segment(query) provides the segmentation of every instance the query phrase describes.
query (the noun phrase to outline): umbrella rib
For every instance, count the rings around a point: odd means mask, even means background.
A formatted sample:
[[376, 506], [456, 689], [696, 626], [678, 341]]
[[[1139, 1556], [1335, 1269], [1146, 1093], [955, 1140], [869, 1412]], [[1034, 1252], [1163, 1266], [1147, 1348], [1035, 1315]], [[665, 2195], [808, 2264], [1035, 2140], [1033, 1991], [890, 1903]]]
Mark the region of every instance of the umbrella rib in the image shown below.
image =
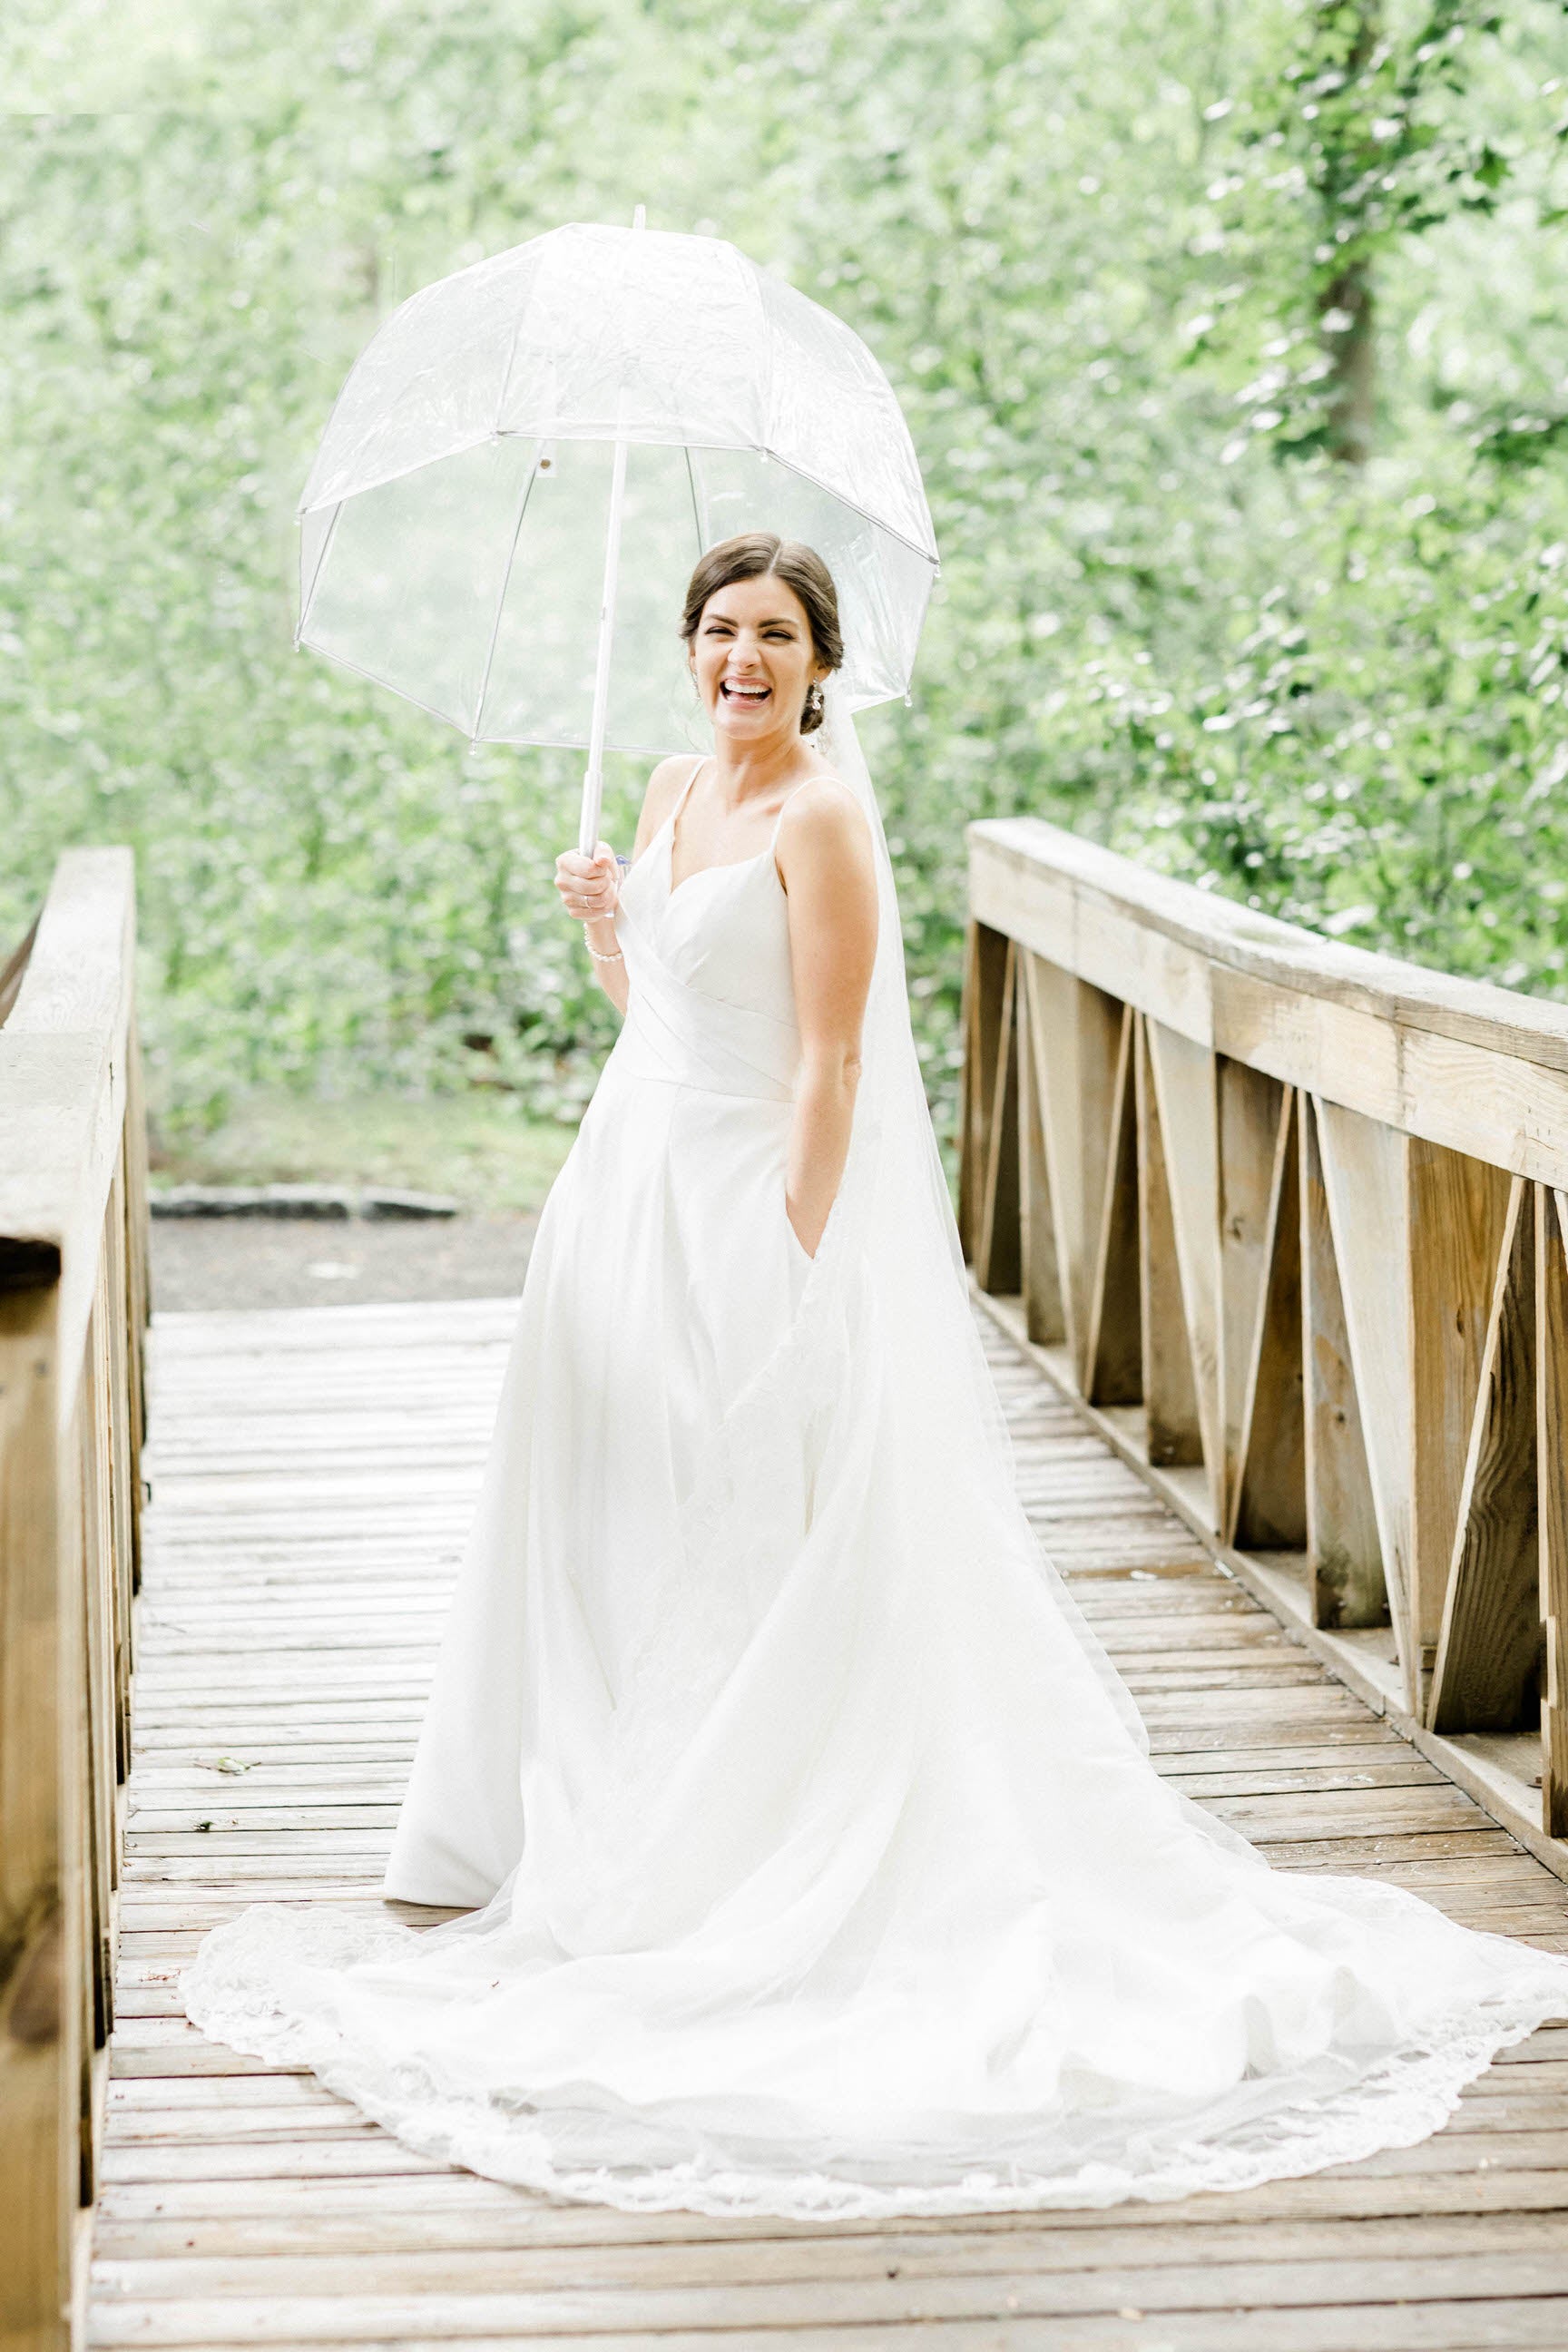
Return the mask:
[[316, 593], [323, 574], [342, 509], [343, 501], [339, 501], [334, 509], [308, 591], [303, 599], [294, 641], [297, 651], [309, 622]]
[[940, 559], [935, 551], [933, 531], [931, 546], [927, 547], [870, 509], [851, 499], [842, 490], [794, 460], [769, 447], [760, 446], [755, 452], [785, 468], [837, 501], [848, 511], [855, 513], [918, 556], [936, 572], [940, 570]]
[[505, 600], [527, 508], [538, 470], [542, 443], [536, 443], [533, 456], [524, 485], [495, 609], [470, 740], [470, 751], [478, 748]]
[[692, 444], [683, 443], [682, 447], [692, 505], [696, 542], [699, 557], [704, 551], [701, 510], [692, 459]]

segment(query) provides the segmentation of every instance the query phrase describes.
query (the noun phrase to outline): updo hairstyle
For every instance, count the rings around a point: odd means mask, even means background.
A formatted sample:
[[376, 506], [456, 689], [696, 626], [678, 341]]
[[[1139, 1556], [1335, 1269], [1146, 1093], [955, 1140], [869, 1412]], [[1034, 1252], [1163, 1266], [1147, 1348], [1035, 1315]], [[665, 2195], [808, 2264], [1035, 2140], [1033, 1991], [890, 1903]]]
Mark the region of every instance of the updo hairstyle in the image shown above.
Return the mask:
[[[679, 635], [689, 646], [708, 602], [717, 592], [736, 582], [772, 575], [779, 578], [795, 592], [806, 614], [815, 656], [832, 672], [843, 666], [844, 651], [836, 586], [827, 566], [815, 550], [801, 542], [784, 541], [773, 532], [741, 533], [717, 544], [703, 553], [689, 578]], [[801, 733], [807, 734], [821, 727], [826, 717], [823, 696], [809, 694], [801, 718]]]

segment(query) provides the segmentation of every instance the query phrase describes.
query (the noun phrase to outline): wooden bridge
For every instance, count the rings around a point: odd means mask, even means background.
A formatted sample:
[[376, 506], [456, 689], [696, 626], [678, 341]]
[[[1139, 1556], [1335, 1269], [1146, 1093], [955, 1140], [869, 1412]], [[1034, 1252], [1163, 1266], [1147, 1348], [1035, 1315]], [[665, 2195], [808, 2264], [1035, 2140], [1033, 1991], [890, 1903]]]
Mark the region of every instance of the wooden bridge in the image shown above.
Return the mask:
[[[159, 1317], [151, 1331], [150, 1438], [142, 1454], [144, 1193], [132, 1007], [130, 860], [109, 851], [66, 858], [33, 942], [0, 981], [0, 2308], [8, 2347], [480, 2345], [746, 2352], [1459, 2352], [1568, 2344], [1568, 2027], [1547, 2027], [1490, 2069], [1434, 2139], [1358, 2166], [1184, 2204], [873, 2228], [634, 2218], [530, 2197], [416, 2157], [314, 2084], [205, 2042], [179, 2012], [177, 1974], [206, 1927], [252, 1899], [374, 1902], [514, 1317], [511, 1302]], [[1158, 1767], [1292, 1868], [1372, 1872], [1418, 1889], [1457, 1917], [1568, 1950], [1568, 1779], [1560, 1649], [1568, 1013], [1344, 950], [1152, 878], [1047, 826], [974, 826], [961, 1215], [1026, 1509], [1140, 1699]]]

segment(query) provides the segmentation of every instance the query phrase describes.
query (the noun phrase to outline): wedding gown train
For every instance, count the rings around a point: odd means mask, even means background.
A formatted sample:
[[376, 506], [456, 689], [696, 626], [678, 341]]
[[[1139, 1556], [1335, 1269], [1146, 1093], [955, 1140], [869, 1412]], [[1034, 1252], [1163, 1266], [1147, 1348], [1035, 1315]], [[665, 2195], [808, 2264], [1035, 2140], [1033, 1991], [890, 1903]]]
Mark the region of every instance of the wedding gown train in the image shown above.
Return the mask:
[[304, 2065], [415, 2147], [506, 2181], [636, 2209], [838, 2217], [1096, 2204], [1251, 2184], [1411, 2143], [1437, 2126], [1497, 2049], [1568, 2010], [1568, 1961], [1456, 1926], [1410, 1893], [1343, 1876], [1283, 1874], [1156, 1775], [1128, 1696], [1026, 1525], [974, 1329], [909, 1036], [895, 897], [879, 816], [841, 733], [842, 765], [875, 832], [882, 930], [849, 1164], [815, 1257], [785, 1216], [784, 1166], [798, 1054], [785, 900], [772, 849], [671, 883], [671, 817], [626, 877], [618, 925], [631, 994], [626, 1023], [540, 1222], [475, 1522], [385, 1881], [390, 1895], [479, 1909], [428, 1932], [325, 1906], [260, 1906], [210, 1933], [183, 1983], [189, 2016], [236, 2048]]

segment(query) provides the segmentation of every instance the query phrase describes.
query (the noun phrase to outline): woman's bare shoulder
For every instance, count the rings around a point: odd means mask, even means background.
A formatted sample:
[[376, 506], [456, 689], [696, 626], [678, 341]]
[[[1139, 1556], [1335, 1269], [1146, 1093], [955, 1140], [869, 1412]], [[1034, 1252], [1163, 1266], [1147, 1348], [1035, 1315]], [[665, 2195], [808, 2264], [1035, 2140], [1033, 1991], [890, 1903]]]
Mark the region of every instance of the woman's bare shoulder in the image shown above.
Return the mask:
[[851, 934], [858, 911], [874, 933], [877, 898], [876, 859], [871, 825], [858, 795], [837, 776], [826, 771], [796, 789], [784, 813], [775, 850], [775, 863], [792, 906], [805, 908], [805, 920], [825, 921], [847, 939]]
[[826, 770], [805, 782], [792, 795], [780, 824], [781, 849], [786, 836], [830, 854], [835, 848], [858, 850], [870, 846], [870, 826], [858, 794], [831, 771]]

